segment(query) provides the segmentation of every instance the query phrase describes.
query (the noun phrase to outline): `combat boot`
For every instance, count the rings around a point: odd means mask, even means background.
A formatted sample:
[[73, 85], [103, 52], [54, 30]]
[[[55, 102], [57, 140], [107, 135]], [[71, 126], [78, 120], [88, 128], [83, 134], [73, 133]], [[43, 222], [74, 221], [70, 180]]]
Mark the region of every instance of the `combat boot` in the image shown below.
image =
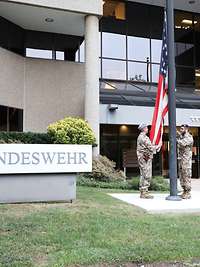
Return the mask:
[[190, 199], [191, 198], [191, 194], [190, 191], [184, 191], [182, 195], [181, 194], [182, 199]]
[[187, 193], [184, 189], [182, 193], [182, 194], [179, 195], [180, 197], [184, 199]]
[[148, 191], [147, 192], [141, 191], [140, 194], [140, 198], [147, 199], [152, 199], [155, 198], [151, 195], [150, 195]]

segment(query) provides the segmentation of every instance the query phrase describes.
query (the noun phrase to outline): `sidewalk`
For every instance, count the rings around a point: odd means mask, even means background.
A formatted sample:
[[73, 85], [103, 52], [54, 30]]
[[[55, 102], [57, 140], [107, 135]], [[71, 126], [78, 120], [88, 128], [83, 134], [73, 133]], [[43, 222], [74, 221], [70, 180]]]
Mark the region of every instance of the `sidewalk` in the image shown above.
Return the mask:
[[196, 191], [200, 191], [200, 179], [192, 179], [192, 190]]
[[120, 193], [114, 194], [116, 193], [108, 194], [113, 197], [126, 202], [130, 204], [134, 205], [143, 209], [149, 213], [200, 213], [200, 179], [192, 179], [192, 198], [187, 200], [176, 201], [172, 201], [166, 200], [166, 198], [169, 194], [170, 193], [165, 193], [161, 194], [157, 193], [154, 193], [154, 199], [141, 199], [139, 193]]

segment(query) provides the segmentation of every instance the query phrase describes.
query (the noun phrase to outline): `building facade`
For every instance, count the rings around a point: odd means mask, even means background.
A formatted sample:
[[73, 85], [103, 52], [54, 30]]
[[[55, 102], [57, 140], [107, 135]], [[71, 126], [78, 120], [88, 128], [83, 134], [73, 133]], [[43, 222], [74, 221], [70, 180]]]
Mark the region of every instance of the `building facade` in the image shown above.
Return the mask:
[[[164, 0], [139, 0], [135, 1], [101, 0], [78, 0], [74, 1], [50, 0], [2, 0], [0, 4], [0, 64], [1, 68], [0, 77], [0, 131], [24, 131], [45, 132], [48, 124], [67, 116], [79, 116], [85, 118], [90, 124], [95, 132], [101, 153], [116, 161], [117, 167], [123, 169], [126, 154], [136, 150], [137, 126], [140, 122], [151, 123], [156, 94], [160, 57], [163, 21]], [[175, 29], [176, 94], [177, 108], [177, 126], [186, 123], [190, 125], [195, 141], [193, 149], [193, 177], [200, 177], [200, 149], [199, 145], [200, 131], [200, 11], [199, 1], [175, 0]], [[156, 155], [154, 162], [154, 174], [168, 175], [168, 128], [166, 119], [165, 123], [164, 144], [162, 153]], [[127, 169], [128, 175], [137, 174], [138, 170], [132, 162]]]

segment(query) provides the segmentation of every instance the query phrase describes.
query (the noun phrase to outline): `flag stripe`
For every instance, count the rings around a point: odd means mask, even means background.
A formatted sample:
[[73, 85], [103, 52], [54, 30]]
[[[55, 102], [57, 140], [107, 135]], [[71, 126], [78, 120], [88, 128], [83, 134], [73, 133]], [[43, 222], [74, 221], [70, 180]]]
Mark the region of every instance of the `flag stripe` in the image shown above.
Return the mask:
[[167, 23], [166, 10], [164, 16], [163, 36], [161, 54], [160, 68], [157, 93], [155, 105], [152, 122], [152, 125], [150, 133], [150, 138], [153, 144], [157, 145], [161, 145], [162, 143], [163, 127], [163, 122], [166, 115], [168, 111], [168, 103], [167, 88], [167, 84], [168, 62], [167, 41]]

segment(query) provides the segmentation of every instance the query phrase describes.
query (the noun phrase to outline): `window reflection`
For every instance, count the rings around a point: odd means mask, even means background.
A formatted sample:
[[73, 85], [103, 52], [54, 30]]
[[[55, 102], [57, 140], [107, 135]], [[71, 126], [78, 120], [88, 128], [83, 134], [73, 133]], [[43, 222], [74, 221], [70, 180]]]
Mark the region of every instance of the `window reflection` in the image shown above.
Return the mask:
[[160, 40], [152, 39], [151, 42], [152, 60], [151, 58], [152, 62], [156, 63], [160, 63], [161, 50], [162, 44], [162, 40]]
[[[102, 77], [107, 78], [127, 80], [158, 83], [159, 69], [162, 42], [163, 8], [137, 3], [129, 2], [125, 3], [126, 11], [126, 16], [125, 20], [116, 19], [114, 13], [105, 17], [101, 20], [100, 28], [102, 31], [102, 58], [118, 59], [118, 61], [103, 59], [102, 73], [103, 73]], [[200, 68], [200, 15], [195, 15], [192, 13], [180, 11], [175, 11], [175, 57], [177, 76], [177, 84], [190, 87], [194, 87], [195, 83], [199, 87], [199, 80], [195, 75], [195, 68], [199, 70]], [[107, 1], [111, 3], [114, 1]], [[149, 63], [146, 62], [148, 58]]]
[[200, 69], [196, 69], [195, 72], [195, 88], [198, 89], [199, 92], [200, 86]]
[[150, 39], [146, 38], [142, 38], [138, 37], [128, 36], [128, 59], [142, 61], [146, 61], [148, 57], [149, 59], [150, 57]]
[[85, 42], [84, 40], [80, 46], [80, 62], [85, 62]]
[[23, 131], [23, 110], [15, 108], [4, 106], [0, 106], [0, 131], [14, 131], [19, 132]]
[[104, 0], [103, 7], [103, 15], [106, 17], [114, 17], [116, 19], [121, 20], [125, 20], [126, 15], [125, 8], [125, 4], [124, 2], [116, 1], [108, 0], [110, 1]]
[[114, 58], [125, 59], [126, 57], [126, 36], [124, 35], [103, 32], [102, 35], [102, 56], [105, 57]]
[[195, 15], [194, 20], [198, 22], [194, 25], [195, 35], [195, 46], [196, 44], [195, 51], [195, 61], [196, 67], [200, 68], [200, 16], [196, 16]]
[[28, 57], [37, 58], [48, 59], [52, 59], [52, 50], [46, 50], [38, 49], [26, 48], [26, 56]]
[[147, 67], [147, 63], [141, 63], [133, 62], [129, 62], [128, 65], [128, 76], [129, 80], [133, 81], [146, 82], [148, 77], [148, 73], [147, 72], [148, 68]]
[[59, 60], [64, 60], [64, 52], [60, 51], [56, 51], [56, 59]]
[[176, 83], [179, 85], [183, 85], [187, 86], [194, 87], [195, 83], [195, 72], [194, 68], [184, 67], [177, 67], [176, 70]]
[[126, 80], [126, 62], [124, 61], [120, 61], [105, 59], [103, 59], [102, 62], [102, 74], [103, 78], [111, 79], [115, 79]]
[[160, 66], [159, 64], [152, 64], [151, 66], [152, 74], [152, 78], [151, 76], [152, 82], [157, 83], [158, 83], [159, 76], [159, 72]]
[[194, 33], [193, 29], [196, 22], [193, 18], [191, 13], [189, 13], [177, 11], [175, 14], [175, 43], [176, 41], [175, 48], [175, 58], [176, 64], [180, 65], [191, 66], [194, 64], [193, 58], [195, 57], [193, 56], [194, 50]]

